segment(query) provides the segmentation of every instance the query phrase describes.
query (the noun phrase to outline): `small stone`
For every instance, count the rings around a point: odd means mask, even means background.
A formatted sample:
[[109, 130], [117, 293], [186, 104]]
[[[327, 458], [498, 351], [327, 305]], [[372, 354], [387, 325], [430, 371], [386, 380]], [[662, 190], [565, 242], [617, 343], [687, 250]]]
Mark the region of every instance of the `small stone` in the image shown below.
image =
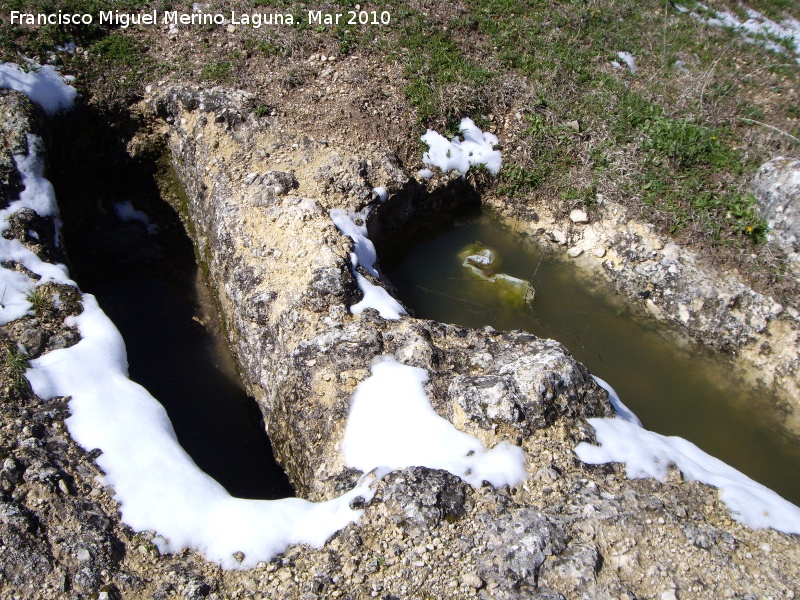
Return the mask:
[[598, 246], [593, 249], [593, 255], [598, 258], [602, 258], [606, 255], [606, 251], [607, 252], [605, 247], [601, 245], [602, 246]]
[[559, 230], [552, 230], [549, 235], [552, 240], [560, 245], [566, 245], [567, 241], [567, 238], [565, 233]]
[[237, 551], [233, 553], [233, 558], [239, 563], [243, 562], [245, 555], [242, 551]]
[[578, 209], [573, 209], [570, 214], [570, 220], [574, 223], [588, 223], [589, 221], [588, 215], [585, 211]]
[[462, 584], [466, 585], [474, 589], [480, 589], [484, 584], [483, 580], [475, 573], [467, 573], [462, 576]]
[[579, 121], [575, 120], [574, 120], [564, 123], [565, 127], [566, 127], [578, 132], [580, 131], [580, 125]]
[[567, 252], [568, 256], [572, 258], [576, 258], [578, 257], [583, 253], [583, 249], [579, 247], [575, 246], [576, 247], [571, 247]]
[[76, 557], [80, 562], [85, 562], [90, 560], [91, 559], [91, 555], [89, 551], [84, 548], [82, 548], [77, 552]]

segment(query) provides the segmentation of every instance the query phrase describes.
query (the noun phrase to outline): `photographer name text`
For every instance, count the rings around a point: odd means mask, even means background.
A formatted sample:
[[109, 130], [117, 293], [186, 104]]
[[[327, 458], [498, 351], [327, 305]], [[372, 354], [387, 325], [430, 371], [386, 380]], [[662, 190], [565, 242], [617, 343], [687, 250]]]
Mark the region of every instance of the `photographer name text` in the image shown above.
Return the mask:
[[131, 13], [116, 11], [101, 11], [96, 15], [88, 13], [72, 13], [59, 11], [54, 13], [28, 13], [17, 11], [10, 11], [10, 20], [12, 25], [41, 27], [47, 25], [58, 25], [63, 26], [96, 24], [120, 27], [124, 29], [133, 26], [151, 26], [162, 25], [170, 27], [175, 26], [246, 26], [258, 29], [263, 26], [298, 26], [305, 25], [314, 27], [339, 26], [388, 26], [391, 22], [391, 14], [387, 11], [350, 10], [343, 12], [327, 12], [316, 10], [309, 10], [300, 18], [289, 12], [265, 12], [240, 13], [233, 11], [225, 14], [221, 13], [162, 11], [154, 11], [148, 12]]

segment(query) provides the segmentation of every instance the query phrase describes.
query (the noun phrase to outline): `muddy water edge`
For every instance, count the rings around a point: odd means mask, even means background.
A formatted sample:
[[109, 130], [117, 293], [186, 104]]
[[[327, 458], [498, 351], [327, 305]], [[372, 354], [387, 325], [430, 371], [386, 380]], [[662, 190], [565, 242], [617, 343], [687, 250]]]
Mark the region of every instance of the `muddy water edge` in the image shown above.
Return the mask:
[[[227, 343], [212, 292], [196, 262], [192, 245], [177, 213], [162, 199], [155, 179], [158, 153], [144, 153], [136, 160], [130, 158], [124, 141], [131, 137], [136, 124], [125, 118], [115, 118], [111, 127], [107, 117], [83, 107], [67, 115], [55, 126], [49, 148], [50, 176], [58, 198], [64, 224], [63, 237], [71, 274], [84, 292], [93, 293], [126, 340], [130, 377], [142, 385], [165, 406], [180, 443], [198, 465], [236, 497], [267, 499], [294, 496], [294, 492], [273, 454], [257, 404], [244, 390]], [[139, 220], [122, 220], [114, 206], [127, 202], [148, 217], [151, 227]]]
[[[800, 481], [794, 475], [800, 465], [800, 444], [784, 435], [778, 423], [780, 416], [764, 390], [749, 387], [724, 358], [682, 338], [674, 329], [641, 317], [618, 296], [599, 290], [598, 285], [566, 260], [530, 244], [488, 210], [472, 210], [396, 246], [382, 248], [379, 260], [401, 299], [419, 317], [473, 327], [491, 326], [498, 330], [521, 329], [562, 342], [594, 374], [608, 381], [649, 430], [684, 437], [795, 503], [800, 505]], [[463, 264], [465, 254], [478, 248], [489, 248], [498, 257], [490, 275], [506, 274], [532, 284], [535, 294], [532, 302], [511, 298], [485, 277], [479, 277]]]

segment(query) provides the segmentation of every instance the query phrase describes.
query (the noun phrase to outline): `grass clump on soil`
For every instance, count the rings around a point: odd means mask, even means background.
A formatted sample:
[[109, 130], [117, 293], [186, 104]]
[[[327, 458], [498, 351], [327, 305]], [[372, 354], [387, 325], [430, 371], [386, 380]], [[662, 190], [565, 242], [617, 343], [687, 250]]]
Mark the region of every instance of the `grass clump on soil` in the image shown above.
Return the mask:
[[31, 56], [52, 52], [55, 46], [71, 42], [86, 48], [106, 36], [110, 30], [99, 24], [97, 17], [101, 11], [140, 11], [148, 5], [147, 0], [8, 0], [3, 3], [3, 11], [9, 13], [13, 10], [29, 13], [53, 14], [60, 12], [67, 14], [90, 14], [95, 17], [92, 24], [76, 23], [61, 25], [48, 25], [33, 27], [8, 27], [4, 36], [0, 37], [0, 49], [9, 61], [18, 52]]
[[229, 77], [233, 68], [231, 61], [225, 60], [224, 61], [220, 61], [209, 64], [204, 67], [201, 73], [201, 78], [204, 80], [210, 80], [219, 82], [223, 81]]
[[[790, 100], [771, 116], [754, 111], [759, 79], [788, 78], [798, 84], [798, 69], [786, 69], [785, 58], [742, 41], [736, 32], [704, 26], [666, 2], [564, 0], [546, 4], [505, 0], [465, 0], [462, 10], [436, 17], [409, 9], [398, 38], [409, 103], [416, 108], [421, 125], [446, 130], [449, 122], [464, 115], [517, 112], [510, 149], [504, 149], [504, 163], [496, 193], [562, 202], [566, 209], [594, 204], [598, 192], [627, 204], [671, 234], [701, 235], [711, 244], [753, 245], [764, 241], [768, 229], [745, 185], [755, 171], [784, 141], [752, 129], [742, 118], [789, 119], [790, 131], [798, 132]], [[760, 2], [754, 7], [776, 18], [789, 6], [780, 2]], [[636, 76], [624, 65], [612, 67], [622, 51], [632, 52], [638, 68]]]
[[34, 288], [26, 294], [26, 300], [31, 304], [31, 309], [37, 317], [42, 317], [48, 315], [54, 308], [54, 303], [51, 295], [44, 290], [39, 288]]
[[4, 373], [3, 379], [10, 382], [12, 390], [18, 394], [24, 394], [30, 390], [30, 385], [25, 375], [26, 371], [30, 366], [27, 356], [7, 340], [0, 348], [0, 368]]

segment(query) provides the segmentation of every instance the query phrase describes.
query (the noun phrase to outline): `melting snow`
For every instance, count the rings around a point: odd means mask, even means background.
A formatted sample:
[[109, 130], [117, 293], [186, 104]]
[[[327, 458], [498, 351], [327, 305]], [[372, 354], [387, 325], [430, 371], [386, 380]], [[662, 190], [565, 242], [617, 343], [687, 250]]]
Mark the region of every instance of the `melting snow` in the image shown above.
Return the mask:
[[426, 395], [422, 385], [429, 379], [425, 369], [402, 365], [389, 356], [372, 366], [372, 376], [359, 384], [353, 397], [341, 448], [347, 465], [365, 472], [384, 467], [392, 470], [412, 466], [421, 466], [446, 470], [477, 488], [486, 480], [495, 486], [516, 485], [527, 478], [523, 450], [505, 440], [489, 450], [476, 438], [458, 430], [448, 421], [436, 413]]
[[[71, 348], [53, 351], [33, 361], [27, 376], [36, 394], [45, 399], [57, 396], [72, 396], [69, 406], [71, 415], [66, 422], [71, 436], [87, 450], [98, 448], [103, 452], [96, 461], [105, 473], [103, 484], [112, 486], [125, 523], [138, 531], [155, 531], [158, 535], [154, 540], [161, 552], [177, 552], [187, 547], [194, 548], [226, 568], [250, 568], [284, 550], [290, 544], [306, 543], [319, 548], [335, 532], [358, 519], [362, 511], [349, 509], [349, 503], [358, 495], [371, 498], [370, 477], [365, 477], [356, 488], [329, 502], [315, 503], [295, 498], [270, 501], [233, 498], [222, 486], [198, 468], [178, 442], [166, 411], [143, 387], [128, 379], [126, 351], [122, 337], [91, 295], [83, 294], [83, 313], [68, 320], [79, 328], [82, 340]], [[237, 552], [245, 553], [240, 563], [233, 555]]]
[[[437, 132], [429, 129], [420, 139], [428, 145], [429, 150], [423, 154], [423, 160], [425, 164], [438, 167], [444, 172], [456, 170], [465, 175], [471, 166], [484, 165], [488, 171], [494, 175], [499, 173], [502, 162], [501, 153], [493, 148], [499, 143], [497, 137], [490, 133], [481, 131], [470, 118], [463, 118], [459, 128], [464, 138], [460, 141], [456, 135], [449, 141]], [[425, 171], [432, 173], [427, 168], [418, 173], [422, 178], [427, 178]]]
[[380, 202], [385, 202], [388, 198], [388, 191], [383, 187], [379, 186], [374, 188], [373, 189], [378, 198]]
[[574, 449], [579, 459], [586, 463], [597, 464], [612, 462], [624, 463], [627, 476], [631, 478], [651, 477], [665, 482], [669, 464], [674, 464], [687, 480], [693, 480], [717, 487], [720, 492], [720, 499], [726, 504], [734, 519], [752, 528], [772, 528], [782, 532], [800, 534], [800, 508], [783, 499], [777, 494], [720, 460], [709, 455], [690, 442], [678, 437], [668, 437], [643, 429], [637, 417], [620, 403], [617, 394], [601, 380], [596, 378], [599, 384], [609, 391], [614, 407], [621, 416], [613, 418], [593, 418], [588, 420], [595, 430], [599, 446], [582, 443]]
[[377, 255], [373, 244], [367, 236], [366, 222], [367, 211], [359, 213], [348, 213], [339, 209], [330, 210], [330, 217], [339, 231], [352, 239], [354, 244], [354, 253], [351, 253], [351, 262], [356, 281], [363, 294], [362, 300], [350, 308], [352, 314], [360, 314], [366, 308], [375, 308], [384, 319], [399, 319], [401, 315], [406, 314], [405, 309], [382, 287], [375, 285], [357, 271], [357, 267], [361, 266], [374, 276], [379, 277], [378, 273], [374, 266], [377, 261]]
[[[52, 281], [73, 284], [69, 279], [66, 267], [44, 262], [18, 240], [0, 237], [0, 261], [16, 261], [41, 277], [37, 282], [20, 272], [12, 269], [0, 268], [0, 325], [22, 317], [31, 309], [27, 296], [36, 286]], [[58, 231], [60, 224], [53, 188], [49, 181], [42, 176], [43, 162], [37, 154], [42, 146], [41, 138], [28, 134], [29, 156], [14, 155], [14, 158], [25, 188], [18, 199], [0, 212], [0, 234], [9, 228], [9, 218], [15, 213], [24, 208], [30, 208], [37, 211], [40, 215], [53, 217]]]
[[56, 69], [49, 65], [41, 66], [31, 62], [24, 68], [14, 63], [0, 63], [0, 88], [12, 89], [23, 93], [50, 115], [71, 107], [77, 96], [77, 92]]
[[702, 9], [703, 14], [699, 14], [680, 5], [674, 5], [678, 11], [690, 14], [693, 18], [713, 26], [726, 27], [738, 32], [747, 43], [760, 45], [771, 51], [778, 53], [785, 53], [787, 48], [774, 40], [787, 40], [791, 46], [791, 52], [796, 56], [796, 61], [800, 64], [800, 21], [793, 18], [785, 19], [779, 24], [753, 9], [745, 8], [745, 12], [748, 18], [743, 22], [734, 14], [727, 11], [713, 10], [698, 1], [697, 5]]
[[115, 213], [120, 220], [124, 222], [134, 221], [142, 223], [150, 235], [153, 235], [157, 234], [158, 229], [156, 225], [152, 224], [147, 214], [142, 211], [135, 208], [134, 207], [131, 201], [117, 202], [113, 206]]
[[[638, 71], [633, 55], [629, 52], [625, 52], [621, 51], [617, 52], [617, 56], [626, 64], [630, 72], [635, 75]], [[611, 64], [617, 68], [622, 68], [622, 64], [613, 60]]]

